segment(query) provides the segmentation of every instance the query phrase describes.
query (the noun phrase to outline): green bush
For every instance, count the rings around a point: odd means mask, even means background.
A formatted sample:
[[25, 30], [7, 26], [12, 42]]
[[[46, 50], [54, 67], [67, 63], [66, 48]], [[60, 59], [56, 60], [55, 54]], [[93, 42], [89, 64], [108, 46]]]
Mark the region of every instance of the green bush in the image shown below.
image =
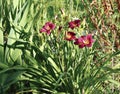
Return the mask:
[[[0, 41], [0, 94], [63, 94], [119, 94], [120, 90], [120, 63], [120, 50], [120, 17], [119, 13], [120, 11], [119, 7], [120, 2], [118, 0], [114, 1], [110, 0], [51, 0], [1, 0], [0, 3]], [[94, 42], [87, 36], [91, 33]], [[47, 24], [47, 27], [45, 23], [47, 22], [53, 23], [51, 25]], [[72, 21], [71, 25], [75, 28], [71, 28], [69, 24]], [[68, 35], [67, 36], [68, 32], [75, 32]], [[73, 22], [76, 20], [80, 20], [80, 22]], [[77, 40], [77, 46], [75, 44]]]

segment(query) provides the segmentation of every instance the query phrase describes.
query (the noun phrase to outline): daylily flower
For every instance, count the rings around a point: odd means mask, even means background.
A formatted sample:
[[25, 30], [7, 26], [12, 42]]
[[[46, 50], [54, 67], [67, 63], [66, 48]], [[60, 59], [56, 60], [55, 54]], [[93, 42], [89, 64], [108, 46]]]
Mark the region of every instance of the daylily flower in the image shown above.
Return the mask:
[[92, 44], [94, 41], [91, 34], [89, 34], [86, 36], [81, 37], [83, 38], [83, 43], [86, 45], [84, 46], [91, 47], [92, 45]]
[[75, 35], [77, 35], [73, 32], [69, 32], [71, 31], [67, 32], [66, 33], [65, 39], [69, 41], [74, 40], [76, 39]]
[[74, 43], [74, 44], [79, 46], [79, 48], [82, 48], [86, 46], [84, 45], [82, 37], [80, 37], [76, 39]]
[[93, 42], [94, 42], [94, 41], [91, 34], [89, 34], [85, 36], [82, 36], [79, 38], [75, 40], [74, 44], [79, 45], [80, 48], [87, 47], [91, 47]]
[[50, 22], [46, 22], [45, 24], [40, 31], [41, 32], [45, 32], [49, 35], [51, 33], [51, 29], [52, 30], [55, 28], [55, 24], [54, 24]]
[[80, 20], [75, 20], [68, 23], [69, 24], [69, 28], [74, 29], [75, 27], [79, 27], [80, 23]]

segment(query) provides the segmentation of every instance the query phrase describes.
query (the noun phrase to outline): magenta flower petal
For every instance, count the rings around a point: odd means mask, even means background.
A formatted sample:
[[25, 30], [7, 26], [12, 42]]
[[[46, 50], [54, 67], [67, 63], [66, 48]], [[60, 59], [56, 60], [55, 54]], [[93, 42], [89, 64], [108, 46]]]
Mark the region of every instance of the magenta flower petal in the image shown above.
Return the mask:
[[49, 31], [48, 29], [46, 33], [49, 35], [50, 35], [51, 31], [50, 33], [50, 29]]
[[42, 32], [46, 32], [46, 29], [43, 28], [39, 31]]
[[55, 28], [55, 24], [54, 24], [50, 22], [46, 22], [45, 24], [40, 31], [41, 32], [46, 32], [49, 36], [50, 34], [52, 29], [53, 30]]
[[49, 24], [50, 29], [53, 30], [55, 27], [55, 25], [51, 23], [52, 24]]
[[69, 28], [74, 29], [75, 27], [79, 27], [80, 23], [80, 20], [75, 20], [68, 23], [69, 24]]
[[44, 28], [47, 30], [52, 30], [56, 27], [55, 26], [54, 24], [50, 22], [46, 22]]
[[75, 23], [78, 28], [80, 24], [80, 20], [75, 20], [74, 23]]
[[69, 22], [69, 28], [74, 29], [76, 27], [73, 21]]
[[79, 46], [79, 48], [82, 48], [86, 46], [84, 45], [82, 37], [79, 37], [79, 38], [75, 40], [74, 44]]

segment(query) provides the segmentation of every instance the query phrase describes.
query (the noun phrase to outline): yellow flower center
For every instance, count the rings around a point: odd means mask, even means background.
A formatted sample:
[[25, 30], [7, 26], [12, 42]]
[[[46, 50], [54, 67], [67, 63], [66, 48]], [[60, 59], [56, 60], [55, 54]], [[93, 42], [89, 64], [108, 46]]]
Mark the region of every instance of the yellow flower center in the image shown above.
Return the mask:
[[66, 34], [66, 36], [69, 40], [71, 37], [71, 35], [70, 34]]
[[77, 24], [73, 23], [73, 26], [76, 27], [76, 25]]
[[89, 40], [84, 40], [83, 43], [87, 45], [88, 43], [89, 45]]
[[45, 29], [50, 30], [50, 27], [48, 26], [45, 27], [47, 28]]

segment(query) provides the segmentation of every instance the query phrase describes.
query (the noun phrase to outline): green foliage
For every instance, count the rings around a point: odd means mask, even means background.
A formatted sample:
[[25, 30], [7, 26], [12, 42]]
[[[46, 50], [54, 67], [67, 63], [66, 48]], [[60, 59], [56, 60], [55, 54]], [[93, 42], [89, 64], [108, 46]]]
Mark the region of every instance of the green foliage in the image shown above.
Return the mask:
[[[60, 0], [58, 3], [58, 0], [1, 0], [0, 3], [0, 94], [29, 94], [27, 93], [36, 94], [72, 94], [110, 94], [111, 92], [115, 94], [119, 94], [120, 90], [120, 84], [119, 79], [120, 75], [120, 66], [119, 62], [120, 52], [119, 50], [120, 40], [116, 40], [115, 38], [119, 39], [120, 30], [119, 25], [119, 21], [115, 21], [119, 18], [119, 11], [117, 8], [116, 2], [111, 2], [113, 5], [113, 10], [115, 13], [111, 15], [104, 10], [101, 0], [96, 0], [99, 2], [94, 2], [91, 0]], [[85, 48], [81, 49], [72, 42], [64, 40], [65, 34], [66, 31], [70, 31], [72, 29], [68, 29], [68, 22], [76, 18], [81, 19], [81, 23], [80, 27], [74, 30], [77, 34], [79, 36], [91, 33], [94, 35], [95, 42], [91, 48]], [[51, 33], [49, 36], [44, 33], [40, 33], [39, 31], [46, 22], [52, 22], [56, 24], [56, 28]], [[115, 28], [110, 28], [109, 25], [115, 26]], [[107, 29], [104, 33], [103, 26]], [[107, 18], [108, 15], [112, 20], [112, 21]], [[60, 25], [62, 29], [58, 31]], [[98, 16], [99, 12], [102, 15]], [[98, 5], [98, 7], [95, 6]]]

